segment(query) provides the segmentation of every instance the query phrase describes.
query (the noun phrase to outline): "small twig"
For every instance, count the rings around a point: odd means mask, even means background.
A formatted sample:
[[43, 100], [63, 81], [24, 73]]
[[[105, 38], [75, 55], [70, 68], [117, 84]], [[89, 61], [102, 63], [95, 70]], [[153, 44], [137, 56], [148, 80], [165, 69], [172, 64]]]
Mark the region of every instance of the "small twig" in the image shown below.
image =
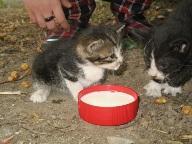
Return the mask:
[[152, 129], [152, 130], [163, 133], [163, 134], [167, 134], [169, 133], [161, 130], [156, 129]]
[[24, 78], [28, 75], [29, 75], [30, 70], [25, 71], [18, 79], [17, 79], [13, 81], [8, 80], [0, 81], [0, 84], [3, 84], [13, 82], [18, 81]]
[[[77, 126], [73, 128], [70, 128], [72, 126], [68, 125], [64, 127], [58, 127], [58, 126], [54, 126], [53, 124], [50, 123], [48, 123], [49, 126], [53, 127], [53, 129], [50, 131], [52, 133], [52, 131], [59, 131], [63, 133], [66, 133], [71, 131], [73, 131], [77, 129]], [[69, 128], [69, 129], [68, 129]]]
[[6, 80], [2, 81], [1, 80], [0, 84], [3, 84], [11, 82], [12, 81]]
[[21, 95], [22, 94], [21, 91], [3, 91], [5, 92], [0, 92], [0, 95]]

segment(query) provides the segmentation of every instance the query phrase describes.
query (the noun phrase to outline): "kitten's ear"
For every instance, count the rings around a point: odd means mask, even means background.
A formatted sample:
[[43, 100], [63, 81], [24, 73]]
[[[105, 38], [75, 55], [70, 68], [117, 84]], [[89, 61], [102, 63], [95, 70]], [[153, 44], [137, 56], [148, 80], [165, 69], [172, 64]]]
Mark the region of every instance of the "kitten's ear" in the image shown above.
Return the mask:
[[170, 47], [171, 47], [176, 51], [180, 53], [184, 53], [188, 52], [189, 48], [189, 42], [187, 40], [183, 39], [178, 39], [176, 40], [175, 40], [170, 43]]
[[104, 40], [100, 39], [99, 40], [91, 42], [87, 47], [87, 51], [90, 53], [92, 53], [99, 49], [103, 46], [104, 42]]

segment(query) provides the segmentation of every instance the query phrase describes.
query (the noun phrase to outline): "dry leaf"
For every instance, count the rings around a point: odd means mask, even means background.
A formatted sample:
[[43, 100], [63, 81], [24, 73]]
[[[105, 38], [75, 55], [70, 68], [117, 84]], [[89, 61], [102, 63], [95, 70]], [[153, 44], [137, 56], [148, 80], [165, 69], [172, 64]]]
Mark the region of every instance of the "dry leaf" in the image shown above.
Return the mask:
[[164, 97], [160, 97], [156, 99], [155, 99], [154, 103], [157, 104], [161, 104], [159, 105], [167, 103], [167, 99]]
[[22, 81], [20, 85], [22, 88], [27, 88], [31, 87], [31, 83], [28, 81]]
[[22, 63], [20, 67], [21, 70], [24, 71], [28, 70], [29, 69], [29, 65], [26, 63]]
[[8, 76], [8, 81], [14, 81], [18, 79], [19, 77], [19, 75], [17, 71], [12, 71], [9, 77]]
[[181, 111], [183, 114], [192, 116], [192, 106], [183, 106], [181, 110]]
[[19, 76], [17, 71], [12, 71], [10, 75], [12, 77], [18, 77]]
[[14, 81], [13, 77], [9, 76], [8, 79], [8, 81]]

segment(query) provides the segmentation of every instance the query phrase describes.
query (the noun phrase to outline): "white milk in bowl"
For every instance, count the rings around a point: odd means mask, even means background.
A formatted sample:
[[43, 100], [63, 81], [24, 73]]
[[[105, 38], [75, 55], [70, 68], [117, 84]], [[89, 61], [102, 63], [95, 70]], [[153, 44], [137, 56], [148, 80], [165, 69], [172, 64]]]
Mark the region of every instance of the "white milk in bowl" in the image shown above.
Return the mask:
[[112, 107], [125, 105], [133, 102], [134, 101], [134, 97], [126, 93], [115, 91], [99, 91], [95, 92], [92, 92], [87, 94], [82, 97], [81, 98], [82, 101], [88, 104], [96, 106], [105, 107]]

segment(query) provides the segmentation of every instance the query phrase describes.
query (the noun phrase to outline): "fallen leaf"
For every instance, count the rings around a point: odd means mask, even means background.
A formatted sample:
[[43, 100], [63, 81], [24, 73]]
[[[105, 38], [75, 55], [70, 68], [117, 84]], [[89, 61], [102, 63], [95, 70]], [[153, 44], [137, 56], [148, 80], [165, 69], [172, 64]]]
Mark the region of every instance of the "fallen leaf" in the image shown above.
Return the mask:
[[28, 70], [29, 69], [29, 65], [26, 63], [22, 63], [20, 67], [21, 70], [24, 71]]
[[190, 105], [186, 106], [182, 106], [181, 111], [183, 114], [192, 116], [192, 106], [188, 106]]
[[22, 81], [20, 85], [22, 88], [27, 88], [31, 87], [32, 84], [28, 81]]
[[8, 81], [14, 81], [18, 79], [19, 77], [19, 73], [16, 71], [12, 71], [9, 77], [8, 76]]
[[162, 96], [163, 97], [160, 97], [156, 98], [154, 102], [155, 104], [159, 104], [159, 105], [167, 103], [167, 99], [166, 98]]

